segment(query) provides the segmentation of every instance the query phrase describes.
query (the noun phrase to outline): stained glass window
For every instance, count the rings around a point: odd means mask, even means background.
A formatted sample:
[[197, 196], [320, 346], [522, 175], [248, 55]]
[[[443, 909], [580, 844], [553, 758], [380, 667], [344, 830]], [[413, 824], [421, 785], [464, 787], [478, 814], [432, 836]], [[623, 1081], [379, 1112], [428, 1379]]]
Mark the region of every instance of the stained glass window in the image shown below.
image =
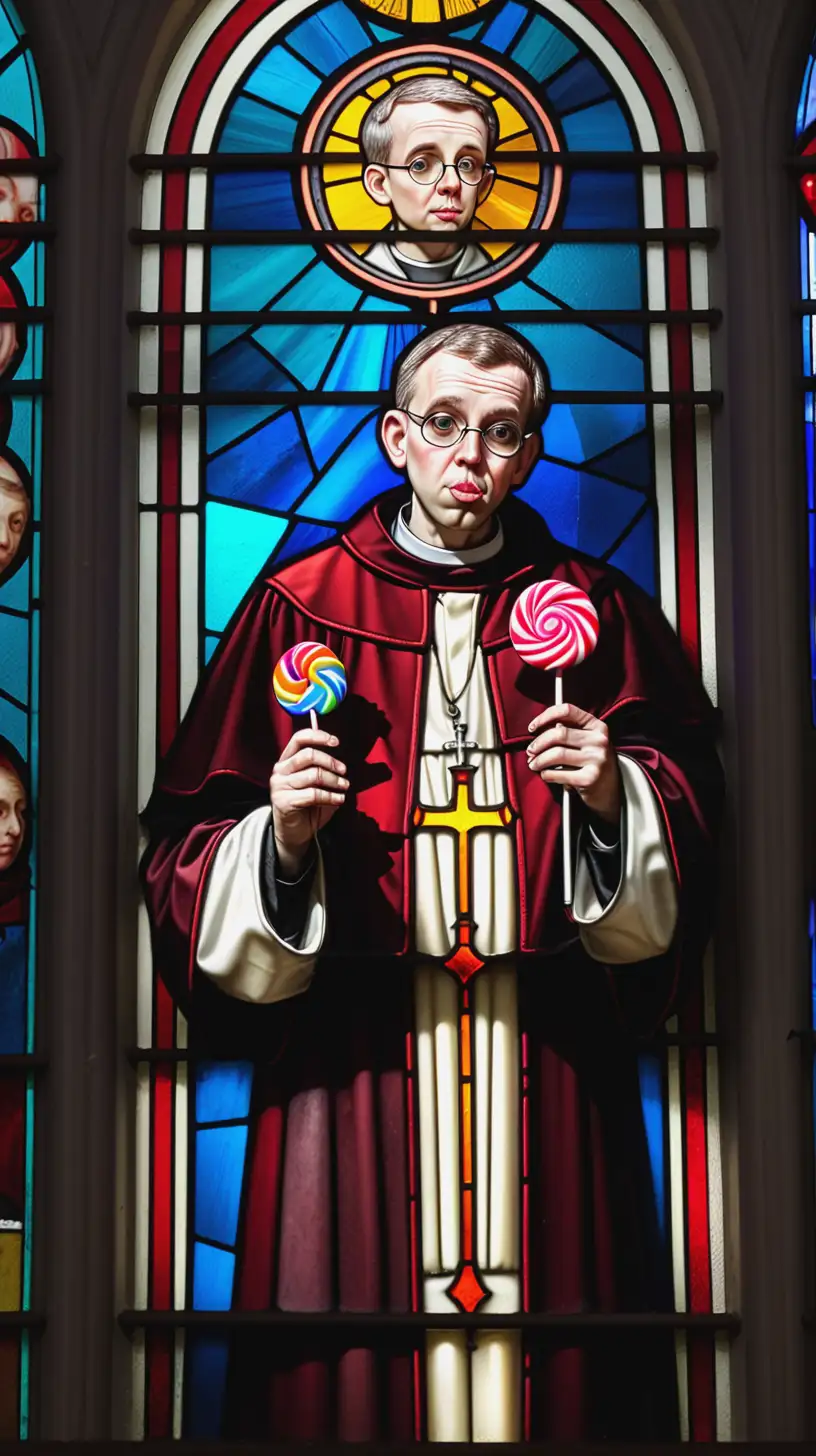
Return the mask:
[[39, 611], [40, 529], [45, 292], [44, 222], [47, 196], [38, 161], [44, 157], [45, 139], [38, 78], [27, 39], [12, 3], [0, 2], [0, 1439], [17, 1439], [29, 1433], [29, 1330], [3, 1326], [3, 1316], [31, 1310], [32, 1197], [34, 1108], [36, 927], [37, 923], [36, 810], [38, 779]]
[[[258, 573], [332, 539], [359, 510], [397, 480], [378, 447], [377, 422], [398, 357], [429, 325], [474, 318], [507, 327], [533, 346], [545, 367], [550, 396], [541, 457], [520, 493], [562, 542], [620, 568], [658, 601], [716, 700], [712, 522], [710, 329], [718, 320], [709, 302], [706, 170], [714, 164], [677, 60], [637, 0], [410, 0], [274, 4], [269, 0], [211, 0], [185, 38], [156, 102], [143, 157], [141, 337], [139, 374], [141, 523], [140, 803], [147, 804], [156, 770], [229, 623]], [[251, 1061], [202, 1062], [188, 1056], [188, 1023], [153, 970], [146, 912], [139, 950], [135, 1434], [219, 1436], [233, 1363], [228, 1326], [204, 1330], [185, 1314], [261, 1307], [240, 1283], [247, 1147], [281, 1138], [272, 1108], [260, 1122], [253, 1112], [258, 1072]], [[475, 202], [467, 268], [454, 277], [394, 271], [388, 215], [367, 187], [360, 138], [370, 109], [395, 86], [422, 77], [452, 80], [490, 102], [496, 121], [492, 185]], [[711, 964], [701, 989], [640, 1059], [640, 1087], [660, 1234], [670, 1259], [677, 1315], [725, 1314], [716, 1027]], [[675, 1336], [681, 1434], [699, 1440], [726, 1438], [731, 1427], [727, 1335], [678, 1321]], [[416, 1395], [414, 1435], [428, 1434]], [[530, 1358], [523, 1404], [529, 1426]]]
[[[806, 66], [796, 116], [796, 148], [802, 167], [799, 177], [800, 209], [799, 229], [800, 241], [800, 284], [803, 307], [802, 328], [802, 350], [803, 372], [806, 384], [812, 384], [814, 373], [814, 321], [816, 314], [816, 173], [810, 174], [806, 169], [808, 156], [816, 151], [816, 82], [814, 78], [814, 49], [813, 45]], [[809, 528], [810, 592], [809, 636], [811, 656], [812, 712], [816, 723], [816, 574], [816, 504], [814, 494], [814, 393], [807, 388], [804, 394], [805, 450]]]

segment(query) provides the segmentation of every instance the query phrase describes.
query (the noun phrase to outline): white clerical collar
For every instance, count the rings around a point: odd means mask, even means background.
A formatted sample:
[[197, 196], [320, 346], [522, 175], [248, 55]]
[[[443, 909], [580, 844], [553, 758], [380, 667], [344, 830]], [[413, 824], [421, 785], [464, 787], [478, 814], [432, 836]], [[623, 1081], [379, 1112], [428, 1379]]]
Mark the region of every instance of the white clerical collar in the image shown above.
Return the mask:
[[450, 566], [478, 564], [495, 556], [502, 550], [504, 543], [503, 529], [500, 520], [495, 518], [496, 528], [489, 540], [477, 546], [457, 550], [434, 546], [418, 538], [410, 529], [405, 516], [410, 509], [410, 501], [398, 511], [392, 530], [392, 537], [398, 546], [413, 556], [431, 563]]

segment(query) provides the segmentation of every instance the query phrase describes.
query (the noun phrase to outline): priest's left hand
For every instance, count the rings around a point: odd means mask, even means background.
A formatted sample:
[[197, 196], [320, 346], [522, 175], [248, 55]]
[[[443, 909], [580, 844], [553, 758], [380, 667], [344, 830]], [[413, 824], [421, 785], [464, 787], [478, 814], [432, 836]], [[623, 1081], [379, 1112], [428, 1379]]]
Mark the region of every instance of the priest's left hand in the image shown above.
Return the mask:
[[621, 810], [620, 775], [616, 755], [610, 743], [607, 724], [580, 707], [565, 703], [550, 706], [532, 720], [528, 730], [536, 735], [527, 748], [529, 767], [547, 783], [560, 784], [573, 789], [578, 793], [588, 809], [609, 823], [618, 824]]

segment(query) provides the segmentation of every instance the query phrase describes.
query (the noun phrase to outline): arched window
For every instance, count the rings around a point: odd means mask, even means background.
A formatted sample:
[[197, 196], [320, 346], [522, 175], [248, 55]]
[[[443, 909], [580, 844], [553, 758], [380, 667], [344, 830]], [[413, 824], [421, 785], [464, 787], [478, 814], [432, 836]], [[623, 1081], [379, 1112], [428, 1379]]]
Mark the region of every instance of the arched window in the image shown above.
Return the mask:
[[[561, 541], [620, 568], [658, 601], [716, 700], [712, 511], [710, 328], [718, 321], [709, 299], [706, 173], [714, 164], [677, 59], [638, 0], [396, 0], [388, 5], [211, 0], [179, 47], [154, 108], [143, 157], [140, 378], [133, 400], [141, 408], [140, 804], [230, 620], [259, 572], [333, 538], [363, 505], [395, 482], [378, 449], [377, 420], [400, 352], [439, 321], [488, 320], [533, 345], [547, 370], [549, 399], [541, 457], [521, 492]], [[136, 1429], [152, 1436], [219, 1435], [229, 1391], [230, 1319], [211, 1320], [253, 1302], [238, 1286], [247, 1138], [274, 1135], [252, 1125], [253, 1064], [188, 1061], [186, 1021], [153, 971], [146, 914], [140, 936], [136, 1315]], [[660, 1235], [672, 1261], [680, 1433], [695, 1439], [725, 1438], [731, 1429], [728, 1360], [725, 1309], [716, 1032], [711, 964], [699, 992], [641, 1053], [640, 1082]], [[467, 245], [451, 271], [394, 250], [388, 212], [363, 184], [360, 132], [370, 108], [395, 85], [422, 76], [452, 80], [491, 102], [496, 122], [492, 186], [475, 205]], [[528, 1358], [525, 1398], [528, 1437], [538, 1429], [532, 1409]], [[417, 1379], [415, 1435], [428, 1434]]]
[[[38, 78], [27, 39], [12, 3], [0, 2], [0, 1439], [15, 1439], [27, 1435], [29, 1418], [29, 1332], [26, 1326], [31, 1307], [32, 1263], [32, 1188], [34, 1139], [35, 1005], [37, 885], [35, 816], [38, 786], [39, 611], [42, 404], [44, 361], [46, 190], [42, 184], [45, 138]], [[17, 1329], [3, 1327], [3, 1314], [17, 1314]]]

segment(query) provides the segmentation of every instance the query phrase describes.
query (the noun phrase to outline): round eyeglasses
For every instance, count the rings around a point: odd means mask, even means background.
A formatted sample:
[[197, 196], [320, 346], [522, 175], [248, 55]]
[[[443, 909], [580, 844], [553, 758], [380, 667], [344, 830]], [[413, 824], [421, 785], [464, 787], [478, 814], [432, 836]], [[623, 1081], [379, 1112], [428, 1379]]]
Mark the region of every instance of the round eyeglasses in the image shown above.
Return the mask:
[[417, 185], [430, 186], [440, 181], [448, 167], [452, 167], [456, 172], [461, 182], [469, 186], [478, 186], [486, 176], [494, 176], [495, 168], [491, 165], [470, 157], [463, 157], [454, 163], [445, 163], [433, 156], [419, 155], [409, 164], [380, 164], [388, 170], [405, 170]]
[[446, 411], [439, 411], [423, 418], [406, 409], [404, 413], [419, 427], [423, 437], [430, 445], [441, 448], [457, 446], [467, 433], [472, 431], [480, 435], [485, 446], [491, 453], [508, 459], [518, 453], [524, 443], [533, 432], [523, 433], [513, 421], [497, 421], [482, 429], [467, 426], [458, 416]]

